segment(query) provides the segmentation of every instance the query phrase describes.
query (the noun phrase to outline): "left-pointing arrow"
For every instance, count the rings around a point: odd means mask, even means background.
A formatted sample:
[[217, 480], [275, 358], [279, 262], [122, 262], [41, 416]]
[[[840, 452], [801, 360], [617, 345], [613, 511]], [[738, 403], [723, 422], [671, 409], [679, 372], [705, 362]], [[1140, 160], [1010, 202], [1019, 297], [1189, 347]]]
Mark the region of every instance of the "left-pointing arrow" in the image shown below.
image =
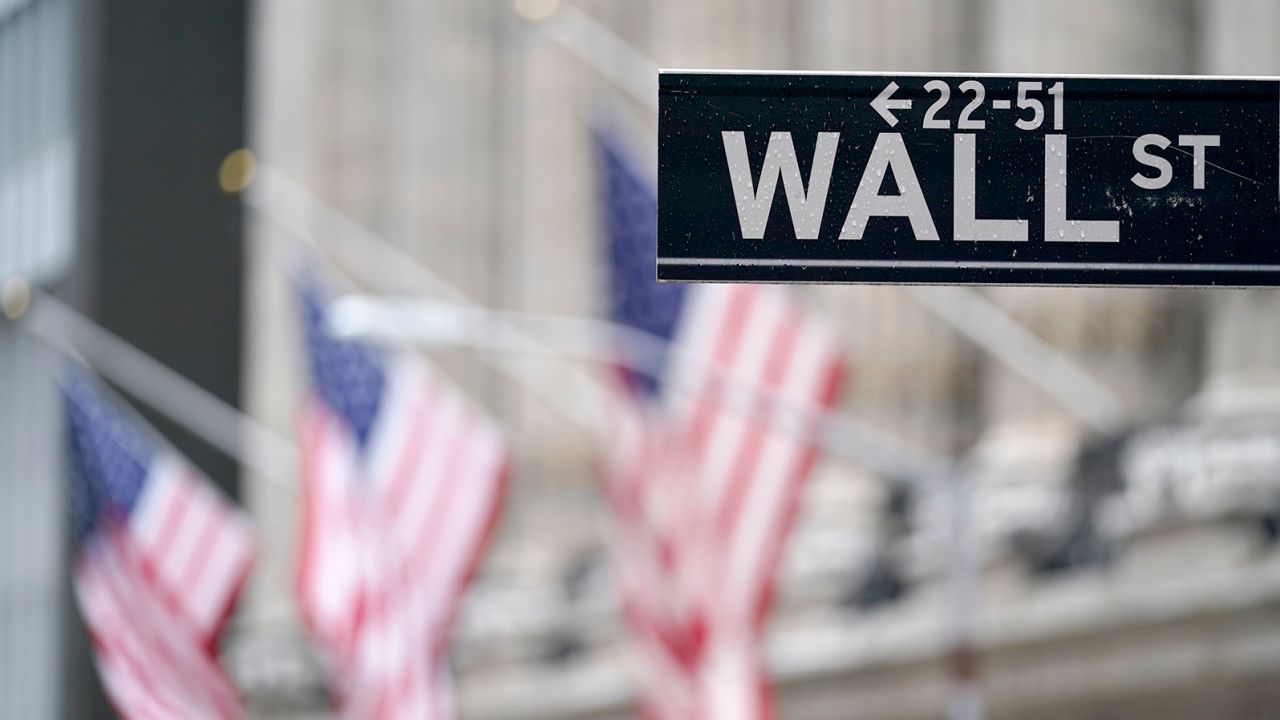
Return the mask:
[[871, 103], [871, 107], [893, 128], [899, 121], [892, 111], [911, 109], [912, 101], [908, 99], [893, 99], [893, 95], [899, 88], [896, 82], [891, 81]]

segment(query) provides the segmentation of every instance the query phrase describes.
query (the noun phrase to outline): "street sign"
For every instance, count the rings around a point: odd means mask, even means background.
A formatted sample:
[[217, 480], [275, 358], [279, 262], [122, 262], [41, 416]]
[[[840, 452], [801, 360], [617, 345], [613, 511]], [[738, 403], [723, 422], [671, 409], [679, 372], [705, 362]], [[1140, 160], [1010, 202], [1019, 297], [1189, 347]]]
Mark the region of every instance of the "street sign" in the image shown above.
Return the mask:
[[660, 74], [658, 278], [675, 281], [1089, 285], [1280, 285], [1280, 80], [1199, 78], [975, 75], [772, 74], [665, 71]]

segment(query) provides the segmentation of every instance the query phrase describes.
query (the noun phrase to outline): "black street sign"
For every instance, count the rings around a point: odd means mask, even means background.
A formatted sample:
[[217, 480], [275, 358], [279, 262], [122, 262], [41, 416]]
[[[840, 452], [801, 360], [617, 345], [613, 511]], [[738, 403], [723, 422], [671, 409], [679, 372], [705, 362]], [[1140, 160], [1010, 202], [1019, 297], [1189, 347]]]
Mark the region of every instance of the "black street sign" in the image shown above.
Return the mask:
[[660, 77], [658, 278], [676, 281], [844, 282], [1076, 285], [1280, 285], [1280, 80], [1146, 77], [763, 74], [664, 71]]

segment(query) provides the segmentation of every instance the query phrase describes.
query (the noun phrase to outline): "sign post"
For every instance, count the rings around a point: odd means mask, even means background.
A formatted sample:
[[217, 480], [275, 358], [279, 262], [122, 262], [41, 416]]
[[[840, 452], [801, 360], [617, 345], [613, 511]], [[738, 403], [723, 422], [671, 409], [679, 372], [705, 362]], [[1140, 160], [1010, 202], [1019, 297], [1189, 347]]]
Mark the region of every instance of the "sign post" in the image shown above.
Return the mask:
[[1280, 280], [1280, 80], [1078, 76], [807, 74], [768, 74], [663, 71], [659, 78], [659, 280], [679, 281], [1146, 286], [1278, 286]]

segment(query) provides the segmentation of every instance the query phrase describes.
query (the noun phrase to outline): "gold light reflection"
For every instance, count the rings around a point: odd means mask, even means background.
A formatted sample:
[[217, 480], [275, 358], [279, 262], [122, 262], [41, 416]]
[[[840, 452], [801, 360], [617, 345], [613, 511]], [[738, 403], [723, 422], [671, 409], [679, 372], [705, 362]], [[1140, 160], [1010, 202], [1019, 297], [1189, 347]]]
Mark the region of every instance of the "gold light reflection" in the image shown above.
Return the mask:
[[246, 148], [240, 148], [227, 155], [222, 162], [219, 169], [219, 185], [223, 192], [230, 194], [236, 194], [244, 191], [252, 182], [255, 176], [257, 163], [256, 158], [252, 151]]
[[31, 289], [26, 279], [21, 276], [14, 276], [6, 281], [0, 293], [0, 305], [6, 318], [13, 320], [19, 319], [29, 308], [31, 296]]

